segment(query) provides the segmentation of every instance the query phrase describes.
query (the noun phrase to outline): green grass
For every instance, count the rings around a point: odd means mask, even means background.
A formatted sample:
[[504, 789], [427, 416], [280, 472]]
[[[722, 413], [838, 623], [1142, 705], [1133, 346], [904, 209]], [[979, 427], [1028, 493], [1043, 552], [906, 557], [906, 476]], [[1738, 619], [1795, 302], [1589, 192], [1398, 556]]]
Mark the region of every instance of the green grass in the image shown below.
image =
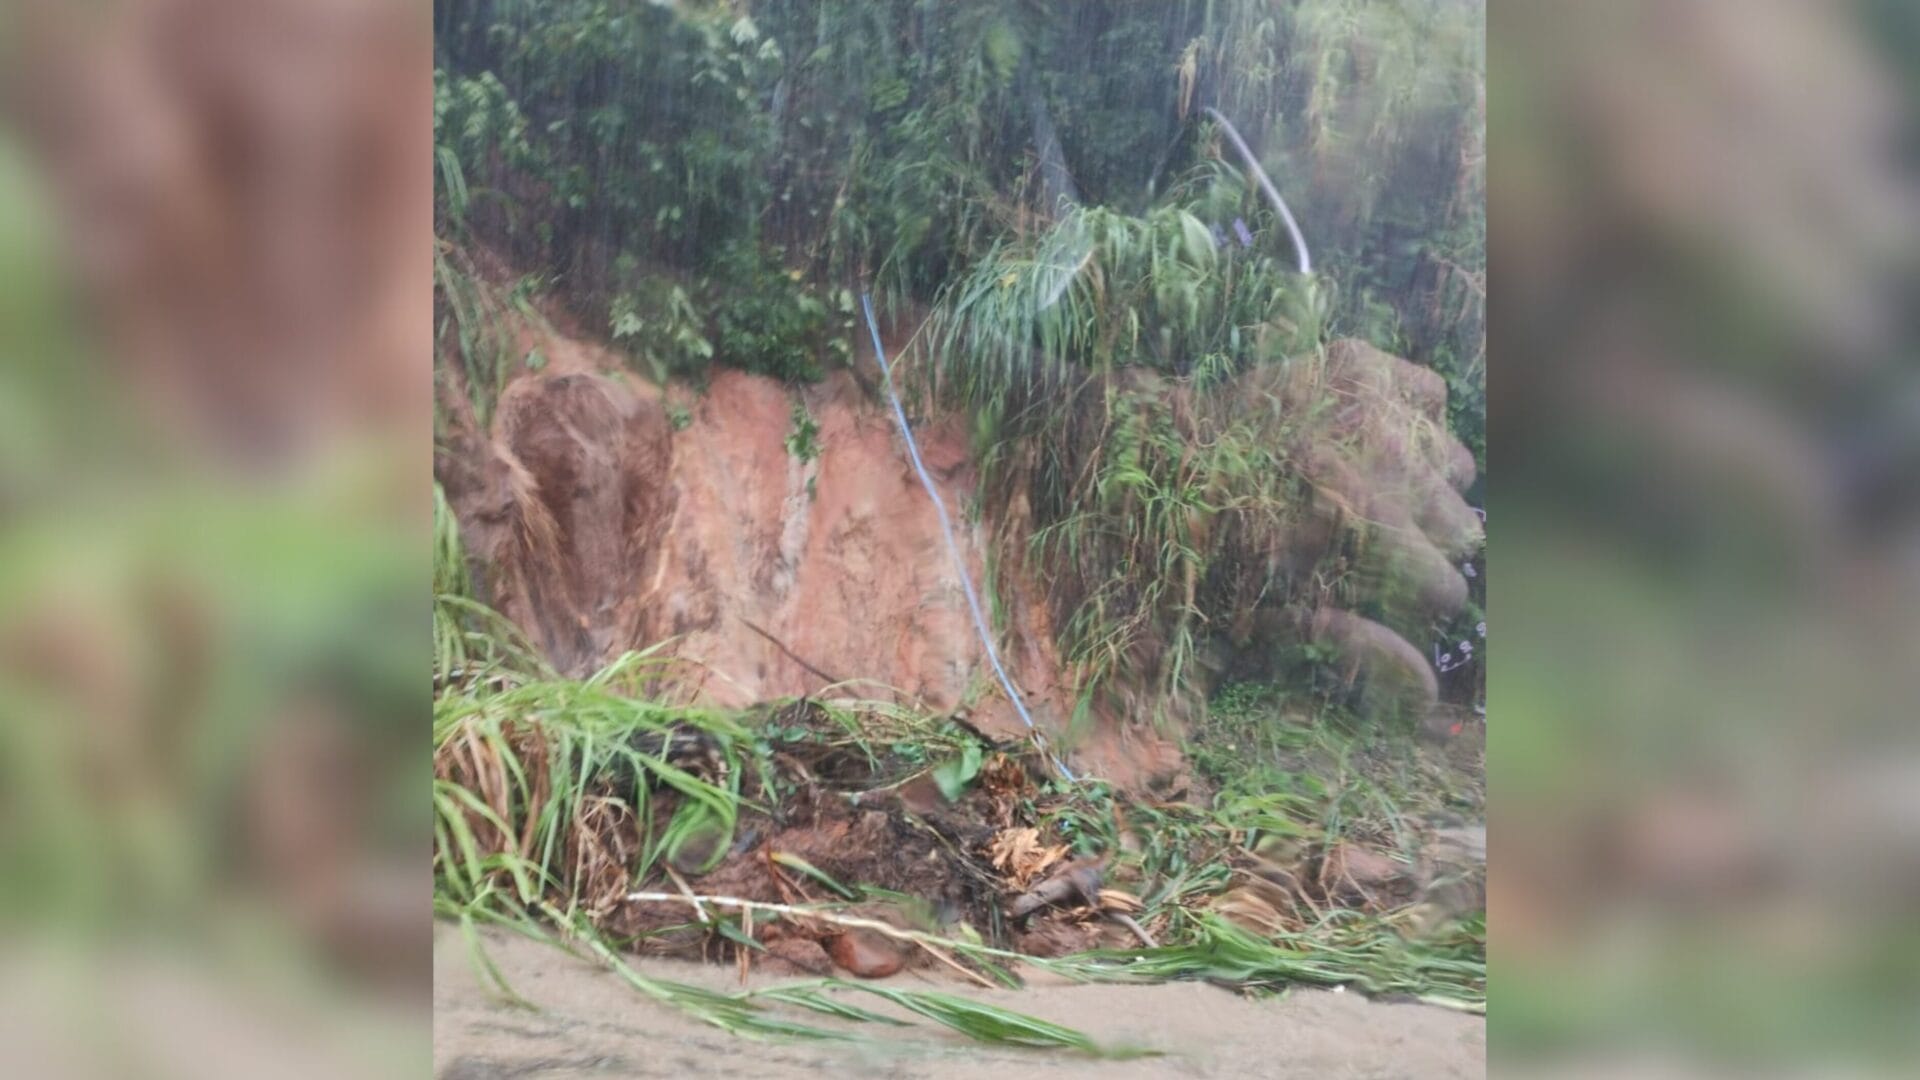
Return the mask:
[[1484, 778], [1453, 766], [1441, 750], [1423, 747], [1403, 728], [1368, 723], [1342, 705], [1309, 687], [1294, 687], [1272, 682], [1242, 682], [1225, 685], [1213, 695], [1205, 718], [1191, 734], [1187, 750], [1198, 774], [1224, 796], [1305, 789], [1324, 802], [1323, 825], [1334, 837], [1348, 833], [1377, 836], [1401, 833], [1403, 819], [1414, 816], [1476, 816], [1484, 813]]
[[[691, 840], [702, 838], [720, 853], [742, 811], [780, 799], [765, 764], [773, 745], [813, 739], [866, 756], [882, 779], [890, 766], [920, 769], [968, 744], [966, 733], [905, 710], [838, 699], [822, 705], [809, 725], [792, 724], [791, 705], [742, 714], [664, 704], [643, 695], [671, 666], [656, 655], [631, 654], [584, 681], [557, 680], [513, 650], [475, 650], [460, 660], [472, 670], [463, 678], [443, 672], [435, 713], [435, 901], [437, 913], [460, 924], [483, 979], [507, 1000], [525, 1000], [487, 957], [480, 926], [501, 925], [601, 963], [637, 992], [724, 1030], [752, 1037], [846, 1039], [860, 1036], [792, 1019], [773, 1010], [784, 1005], [861, 1023], [899, 1023], [842, 1000], [863, 992], [981, 1042], [1124, 1056], [1136, 1051], [1095, 1045], [1084, 1033], [952, 995], [824, 981], [728, 995], [644, 975], [595, 921]], [[1298, 932], [1259, 935], [1226, 921], [1209, 907], [1232, 885], [1231, 856], [1271, 835], [1306, 836], [1327, 828], [1327, 793], [1308, 789], [1237, 793], [1210, 807], [1135, 803], [1092, 781], [1046, 789], [1019, 813], [1087, 852], [1109, 854], [1113, 871], [1133, 877], [1146, 905], [1139, 918], [1165, 924], [1160, 948], [1096, 952], [1052, 960], [1025, 958], [964, 935], [926, 940], [1010, 984], [1021, 964], [1081, 980], [1202, 979], [1255, 991], [1291, 984], [1348, 985], [1372, 994], [1406, 994], [1466, 1009], [1484, 1008], [1484, 922], [1470, 919], [1439, 938], [1405, 939], [1389, 917], [1339, 911]], [[643, 840], [605, 888], [583, 863], [581, 836], [614, 801], [632, 813]], [[721, 778], [697, 776], [638, 746], [636, 737], [692, 729], [709, 737], [727, 766]], [[789, 861], [789, 867], [847, 897], [873, 898], [871, 890]], [[473, 602], [444, 594], [437, 603], [456, 624], [481, 618]], [[745, 944], [740, 925], [713, 913], [707, 929]], [[675, 793], [676, 810], [656, 810], [649, 788]], [[457, 538], [442, 538], [443, 561], [457, 566]], [[1130, 853], [1123, 827], [1139, 842]]]
[[1312, 352], [1319, 341], [1316, 286], [1267, 256], [1220, 252], [1202, 219], [1247, 198], [1233, 178], [1206, 171], [1169, 204], [1137, 217], [1099, 208], [1073, 210], [1046, 232], [1001, 243], [945, 292], [929, 327], [919, 386], [972, 417], [985, 471], [985, 507], [995, 517], [1019, 500], [1031, 510], [1032, 534], [1013, 556], [1046, 585], [1080, 696], [1080, 717], [1111, 689], [1141, 690], [1153, 709], [1194, 689], [1199, 651], [1208, 625], [1222, 623], [1278, 585], [1245, 575], [1250, 554], [1294, 518], [1300, 496], [1286, 458], [1284, 423], [1219, 391], [1236, 374]]

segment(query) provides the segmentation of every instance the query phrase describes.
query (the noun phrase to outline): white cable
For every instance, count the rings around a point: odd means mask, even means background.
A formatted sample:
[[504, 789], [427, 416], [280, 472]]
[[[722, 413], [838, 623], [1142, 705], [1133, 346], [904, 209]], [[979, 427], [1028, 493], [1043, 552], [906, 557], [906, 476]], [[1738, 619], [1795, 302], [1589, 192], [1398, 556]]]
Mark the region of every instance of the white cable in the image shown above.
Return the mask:
[[[975, 627], [992, 667], [1020, 718], [1033, 735], [1037, 746], [1042, 740], [1021, 697], [1001, 663], [975, 590], [953, 534], [953, 528], [942, 499], [923, 462], [893, 382], [874, 316], [869, 294], [862, 292], [861, 301], [893, 412], [918, 478], [933, 504], [941, 526], [943, 539], [966, 598]], [[1076, 778], [1065, 764], [1042, 745], [1041, 749], [1065, 779], [1072, 781]]]
[[1231, 141], [1280, 215], [1296, 250], [1299, 271], [1303, 274], [1311, 273], [1310, 257], [1303, 236], [1293, 217], [1263, 168], [1230, 121], [1213, 107], [1207, 105], [1203, 111], [1220, 123]]

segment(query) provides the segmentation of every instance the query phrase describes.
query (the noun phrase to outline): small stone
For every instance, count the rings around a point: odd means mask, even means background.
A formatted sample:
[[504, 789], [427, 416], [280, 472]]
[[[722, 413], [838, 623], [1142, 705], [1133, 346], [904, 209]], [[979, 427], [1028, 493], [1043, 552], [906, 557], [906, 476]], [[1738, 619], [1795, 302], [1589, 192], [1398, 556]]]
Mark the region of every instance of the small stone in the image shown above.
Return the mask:
[[769, 954], [787, 962], [805, 973], [816, 975], [825, 975], [831, 970], [832, 964], [827, 951], [817, 942], [809, 938], [799, 937], [781, 937], [767, 942], [766, 947]]
[[842, 934], [831, 942], [829, 952], [836, 965], [861, 978], [882, 978], [897, 973], [903, 965], [903, 955], [886, 938], [871, 931], [856, 929]]

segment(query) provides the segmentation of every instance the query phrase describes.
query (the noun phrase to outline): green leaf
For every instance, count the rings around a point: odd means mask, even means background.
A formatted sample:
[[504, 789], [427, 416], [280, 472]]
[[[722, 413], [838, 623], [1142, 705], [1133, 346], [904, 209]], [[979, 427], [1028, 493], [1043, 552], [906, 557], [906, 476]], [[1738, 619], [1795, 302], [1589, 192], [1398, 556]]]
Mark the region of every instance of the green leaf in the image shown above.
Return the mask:
[[737, 944], [762, 952], [766, 952], [766, 947], [749, 935], [730, 919], [721, 918], [714, 921], [713, 925], [723, 936]]
[[846, 900], [857, 900], [860, 896], [855, 891], [842, 884], [801, 857], [788, 852], [774, 852], [771, 857], [774, 862], [798, 871], [812, 878]]
[[982, 751], [978, 743], [970, 743], [959, 757], [944, 762], [933, 771], [933, 778], [944, 798], [950, 801], [956, 800], [965, 788], [979, 773], [983, 757]]

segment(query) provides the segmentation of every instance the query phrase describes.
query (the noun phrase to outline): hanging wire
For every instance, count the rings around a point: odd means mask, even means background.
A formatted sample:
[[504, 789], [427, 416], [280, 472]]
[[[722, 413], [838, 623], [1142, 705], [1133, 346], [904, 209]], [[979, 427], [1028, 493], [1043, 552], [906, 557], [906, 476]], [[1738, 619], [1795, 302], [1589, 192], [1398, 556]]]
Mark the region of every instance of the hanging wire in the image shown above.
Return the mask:
[[862, 292], [861, 302], [883, 376], [884, 385], [913, 467], [937, 514], [948, 553], [966, 598], [975, 628], [991, 665], [1014, 708], [1036, 744], [1065, 780], [1074, 781], [1076, 777], [1061, 760], [1046, 748], [1040, 732], [1033, 722], [1022, 697], [1001, 662], [976, 592], [953, 534], [953, 527], [941, 496], [924, 464], [893, 381], [874, 315], [869, 294]]

